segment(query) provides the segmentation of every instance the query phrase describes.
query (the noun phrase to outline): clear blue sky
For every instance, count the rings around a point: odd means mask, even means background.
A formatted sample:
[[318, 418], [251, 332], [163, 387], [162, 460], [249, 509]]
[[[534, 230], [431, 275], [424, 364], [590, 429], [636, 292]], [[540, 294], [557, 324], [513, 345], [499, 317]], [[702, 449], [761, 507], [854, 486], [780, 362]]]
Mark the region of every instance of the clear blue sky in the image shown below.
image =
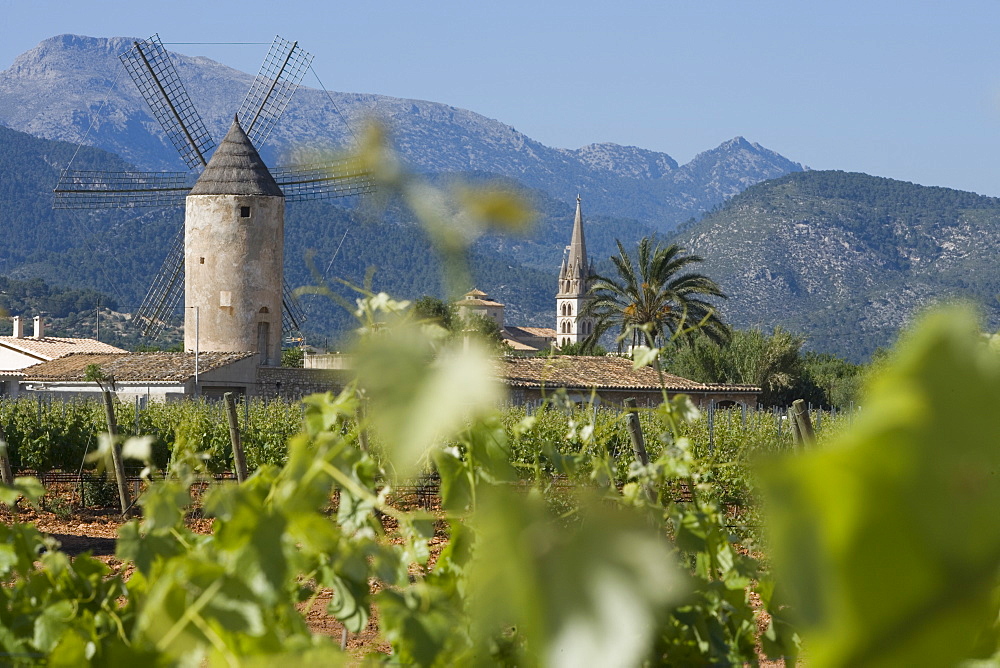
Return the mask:
[[[148, 36], [157, 31], [164, 42], [270, 41], [275, 34], [298, 41], [316, 56], [314, 66], [328, 89], [431, 100], [469, 109], [502, 121], [544, 143], [567, 148], [608, 141], [667, 152], [680, 162], [739, 134], [816, 169], [843, 169], [1000, 196], [1000, 1], [911, 2], [695, 1], [657, 2], [531, 1], [367, 2], [242, 0], [238, 2], [172, 0], [161, 3], [0, 0], [4, 26], [0, 35], [0, 70], [45, 38], [65, 32], [95, 36]], [[193, 55], [206, 55], [254, 74], [267, 46], [176, 46], [167, 47]]]

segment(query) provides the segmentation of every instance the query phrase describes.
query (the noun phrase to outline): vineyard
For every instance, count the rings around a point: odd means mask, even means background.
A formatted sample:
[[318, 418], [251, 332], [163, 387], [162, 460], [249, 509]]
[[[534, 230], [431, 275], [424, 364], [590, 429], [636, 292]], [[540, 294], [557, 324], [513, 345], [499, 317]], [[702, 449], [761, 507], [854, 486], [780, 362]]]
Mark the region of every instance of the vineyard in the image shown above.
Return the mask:
[[[42, 398], [23, 398], [0, 400], [0, 424], [6, 436], [12, 464], [15, 468], [41, 473], [57, 470], [76, 471], [85, 465], [86, 455], [97, 450], [99, 434], [107, 432], [106, 413], [99, 401], [53, 401]], [[198, 401], [142, 405], [137, 402], [116, 402], [115, 411], [120, 433], [127, 436], [152, 436], [151, 455], [153, 463], [161, 470], [166, 468], [169, 457], [179, 440], [192, 443], [197, 450], [209, 456], [206, 463], [208, 472], [219, 473], [232, 469], [232, 454], [228, 427], [222, 402]], [[240, 408], [240, 427], [247, 449], [250, 467], [257, 468], [265, 464], [283, 464], [287, 455], [287, 440], [302, 429], [303, 407], [301, 403], [277, 401], [251, 401]]]
[[[99, 435], [107, 431], [105, 407], [95, 400], [73, 402], [40, 397], [0, 400], [0, 427], [5, 435], [13, 469], [33, 473], [88, 471], [96, 466], [86, 458], [98, 448]], [[541, 443], [554, 443], [562, 456], [581, 448], [578, 439], [566, 438], [578, 424], [590, 425], [599, 440], [608, 448], [616, 461], [615, 480], [620, 485], [626, 481], [633, 456], [622, 408], [582, 407], [565, 401], [559, 393], [539, 407], [507, 407], [497, 412], [510, 446], [510, 462], [524, 478], [535, 478], [542, 472], [534, 468]], [[216, 475], [233, 471], [231, 442], [223, 402], [200, 401], [141, 404], [137, 401], [114, 404], [119, 433], [125, 436], [151, 436], [151, 460], [158, 469], [165, 470], [179, 439], [207, 456], [205, 470]], [[689, 440], [697, 458], [716, 463], [739, 463], [739, 474], [746, 474], [750, 458], [755, 454], [784, 452], [792, 447], [792, 437], [783, 411], [731, 409], [707, 411], [680, 426], [680, 434]], [[299, 401], [253, 399], [239, 404], [237, 411], [241, 438], [250, 469], [287, 463], [289, 439], [302, 430], [306, 407]], [[809, 413], [820, 437], [835, 431], [851, 419], [849, 415], [814, 410]], [[639, 418], [646, 432], [655, 433], [658, 428], [652, 411], [639, 411]], [[659, 455], [662, 443], [656, 439], [648, 445], [653, 459]], [[532, 425], [530, 431], [520, 428], [527, 418]]]
[[[274, 626], [274, 648], [304, 643], [306, 655], [332, 660], [337, 650], [283, 616], [295, 615], [304, 592], [334, 591], [328, 611], [354, 633], [364, 629], [373, 610], [398, 659], [419, 664], [461, 661], [502, 640], [489, 654], [491, 662], [528, 659], [523, 638], [465, 627], [459, 643], [446, 637], [472, 600], [453, 600], [454, 588], [481, 579], [469, 558], [467, 522], [485, 512], [507, 522], [488, 522], [478, 530], [502, 532], [495, 540], [514, 546], [521, 538], [506, 511], [520, 512], [570, 541], [533, 566], [546, 568], [603, 558], [575, 541], [600, 540], [603, 530], [621, 542], [619, 558], [629, 567], [631, 549], [651, 550], [666, 562], [639, 566], [668, 586], [654, 598], [678, 595], [681, 584], [673, 572], [671, 550], [625, 509], [645, 502], [636, 496], [636, 468], [622, 411], [576, 406], [557, 393], [547, 405], [530, 411], [514, 408], [485, 413], [464, 424], [427, 459], [406, 470], [411, 474], [435, 476], [433, 510], [390, 503], [392, 490], [407, 483], [390, 472], [398, 454], [382, 443], [375, 423], [365, 424], [355, 393], [316, 396], [305, 403], [251, 402], [240, 411], [246, 451], [257, 473], [243, 486], [215, 485], [206, 493], [198, 510], [216, 517], [216, 531], [195, 550], [195, 537], [183, 524], [192, 483], [230, 467], [229, 435], [220, 403], [153, 404], [137, 412], [135, 404], [118, 404], [116, 413], [123, 428], [150, 436], [147, 462], [172, 472], [166, 481], [151, 481], [142, 499], [144, 520], [122, 527], [116, 552], [139, 570], [126, 582], [83, 556], [73, 560], [71, 569], [90, 569], [71, 578], [78, 589], [65, 593], [76, 607], [101, 583], [102, 606], [84, 630], [68, 624], [50, 644], [38, 644], [35, 631], [15, 645], [27, 658], [66, 656], [79, 661], [81, 648], [93, 647], [95, 662], [119, 656], [133, 657], [121, 633], [100, 632], [109, 623], [139, 634], [139, 606], [155, 597], [139, 588], [163, 582], [168, 565], [182, 570], [185, 585], [159, 595], [186, 601], [180, 609], [159, 608], [155, 618], [184, 626], [182, 610], [211, 594], [211, 601], [236, 627], [217, 631], [223, 646], [210, 649], [202, 637], [191, 646], [229, 664], [240, 661], [248, 630], [237, 612]], [[718, 657], [754, 656], [759, 616], [743, 592], [757, 571], [754, 560], [728, 543], [726, 521], [712, 493], [701, 499], [698, 490], [710, 479], [724, 480], [741, 503], [749, 503], [749, 460], [759, 442], [784, 450], [791, 440], [777, 437], [782, 423], [773, 413], [729, 411], [698, 416], [684, 399], [639, 414], [644, 431], [652, 437], [675, 425], [676, 439], [649, 438], [649, 455], [660, 467], [666, 462], [687, 472], [668, 480], [652, 470], [642, 485], [656, 485], [671, 511], [693, 534], [689, 539], [714, 540], [702, 550], [723, 567], [743, 602], [735, 612], [718, 618], [723, 641], [710, 650]], [[13, 464], [43, 471], [91, 466], [104, 415], [98, 403], [49, 403], [23, 399], [1, 405]], [[582, 503], [609, 523], [588, 539], [550, 513]], [[15, 524], [7, 538], [28, 551], [45, 543], [39, 534]], [[428, 543], [444, 522], [449, 543], [430, 569]], [[211, 585], [228, 570], [217, 563], [209, 570], [204, 560], [241, 567], [217, 592]], [[692, 629], [679, 635], [689, 657], [699, 655]], [[153, 645], [175, 661], [191, 656], [162, 643]], [[725, 601], [719, 594], [700, 604], [705, 616]], [[263, 612], [276, 601], [287, 607], [277, 619]], [[601, 498], [611, 492], [621, 507], [602, 508]], [[129, 594], [125, 608], [112, 607], [111, 597]], [[205, 569], [205, 579], [189, 581], [191, 568]], [[408, 585], [414, 566], [424, 576]], [[257, 578], [274, 579], [260, 592]], [[380, 582], [378, 594], [370, 590], [372, 580]], [[396, 527], [388, 541], [387, 520]], [[426, 637], [431, 623], [438, 638]], [[371, 429], [363, 447], [361, 432]]]
[[[217, 480], [233, 463], [227, 421], [219, 404], [116, 405], [120, 439], [98, 438], [106, 426], [97, 405], [24, 400], [0, 404], [0, 416], [13, 466], [36, 473], [111, 470], [117, 444], [139, 473], [138, 515], [118, 527], [112, 563], [84, 553], [72, 557], [19, 514], [48, 495], [36, 476], [24, 475], [0, 489], [10, 520], [0, 527], [0, 652], [6, 664], [64, 666], [110, 665], [213, 666], [384, 664], [430, 666], [475, 665], [534, 666], [755, 665], [767, 660], [823, 666], [999, 664], [1000, 518], [1000, 337], [983, 335], [972, 312], [953, 307], [927, 315], [880, 370], [857, 414], [813, 414], [818, 440], [796, 448], [779, 413], [731, 410], [702, 413], [683, 395], [633, 416], [621, 410], [576, 406], [557, 391], [542, 408], [504, 408], [490, 352], [415, 317], [408, 303], [358, 289], [355, 383], [339, 395], [313, 395], [300, 404], [249, 402], [237, 411], [251, 476], [241, 482]], [[463, 253], [478, 232], [525, 224], [524, 206], [496, 188], [455, 185], [447, 195], [406, 175], [375, 136], [362, 152], [382, 186], [401, 196], [439, 247], [452, 294], [470, 283]], [[315, 631], [306, 620], [319, 614], [337, 621], [349, 635], [372, 631], [377, 638], [366, 657], [344, 652], [345, 638]], [[403, 502], [400, 490], [432, 484], [432, 503]], [[461, 202], [461, 212], [446, 216], [444, 202]], [[662, 351], [651, 349], [641, 356], [652, 364]]]
[[[153, 474], [140, 501], [143, 516], [120, 527], [115, 555], [128, 567], [113, 569], [86, 554], [70, 558], [29, 524], [1, 525], [0, 569], [9, 586], [0, 589], [0, 647], [13, 662], [83, 665], [134, 662], [234, 665], [283, 657], [314, 663], [343, 663], [339, 639], [311, 632], [302, 615], [318, 602], [351, 633], [364, 631], [375, 614], [378, 632], [392, 650], [371, 660], [430, 665], [478, 662], [524, 665], [754, 663], [767, 656], [793, 660], [801, 649], [818, 665], [949, 662], [996, 653], [995, 567], [1000, 549], [993, 530], [999, 459], [990, 434], [1000, 433], [993, 413], [970, 409], [972, 397], [1000, 398], [1000, 356], [993, 338], [984, 343], [970, 317], [956, 310], [931, 318], [877, 383], [862, 415], [816, 416], [819, 444], [797, 453], [775, 413], [732, 410], [703, 415], [681, 396], [639, 415], [651, 463], [635, 462], [623, 412], [572, 406], [557, 392], [545, 408], [499, 410], [470, 350], [440, 350], [439, 364], [416, 365], [394, 378], [412, 391], [385, 397], [371, 380], [363, 402], [356, 391], [310, 397], [304, 404], [250, 403], [241, 412], [255, 471], [245, 484], [212, 484], [194, 503], [192, 486], [229, 466], [220, 407], [208, 403], [118, 408], [120, 422], [156, 436], [125, 448], [152, 470], [165, 458], [167, 476]], [[2, 404], [12, 457], [21, 466], [51, 467], [63, 457], [76, 468], [102, 426], [97, 406], [21, 401]], [[420, 390], [458, 369], [466, 371], [465, 396], [479, 401], [427, 403]], [[434, 472], [438, 504], [397, 504], [393, 487]], [[39, 499], [45, 492], [30, 478], [19, 478], [1, 500]], [[211, 534], [195, 534], [185, 522], [193, 513], [213, 519]]]

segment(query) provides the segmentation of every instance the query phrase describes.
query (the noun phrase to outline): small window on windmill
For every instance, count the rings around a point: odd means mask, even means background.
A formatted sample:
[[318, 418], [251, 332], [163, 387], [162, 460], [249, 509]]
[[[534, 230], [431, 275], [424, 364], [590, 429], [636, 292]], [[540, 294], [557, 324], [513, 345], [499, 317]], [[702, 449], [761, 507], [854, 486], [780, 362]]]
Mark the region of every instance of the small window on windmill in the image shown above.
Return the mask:
[[251, 217], [251, 210], [249, 206], [240, 206], [240, 218], [247, 218]]
[[219, 307], [231, 307], [232, 303], [232, 298], [231, 291], [220, 291], [219, 295], [220, 297], [219, 302], [220, 300]]

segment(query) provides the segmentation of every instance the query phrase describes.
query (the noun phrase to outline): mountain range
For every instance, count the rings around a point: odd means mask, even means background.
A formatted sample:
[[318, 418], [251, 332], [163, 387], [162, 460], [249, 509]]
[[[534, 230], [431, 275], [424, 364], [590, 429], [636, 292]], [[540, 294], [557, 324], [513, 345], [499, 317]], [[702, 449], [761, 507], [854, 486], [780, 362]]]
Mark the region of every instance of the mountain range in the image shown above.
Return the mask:
[[[662, 232], [711, 208], [754, 183], [804, 168], [799, 164], [742, 137], [734, 138], [682, 165], [665, 153], [601, 142], [573, 150], [546, 146], [497, 120], [440, 103], [368, 94], [335, 92], [301, 86], [260, 151], [270, 166], [292, 160], [304, 150], [330, 150], [351, 144], [353, 133], [369, 118], [378, 118], [390, 128], [398, 152], [411, 169], [429, 173], [486, 173], [510, 178], [570, 205], [580, 191], [585, 194], [589, 213], [637, 220]], [[63, 34], [44, 41], [22, 55], [0, 75], [0, 124], [39, 137], [85, 144], [104, 149], [143, 169], [177, 171], [186, 169], [117, 58], [132, 46], [132, 38], [97, 38]], [[190, 97], [215, 140], [222, 138], [254, 77], [203, 57], [191, 57], [171, 52], [171, 58]]]
[[720, 283], [731, 297], [720, 309], [729, 321], [740, 327], [758, 326], [768, 330], [776, 325], [807, 335], [809, 347], [859, 361], [868, 357], [877, 347], [891, 345], [898, 333], [921, 309], [946, 300], [972, 301], [982, 309], [989, 329], [1000, 328], [1000, 274], [995, 267], [1000, 252], [1000, 199], [945, 188], [925, 186], [863, 174], [828, 171], [808, 171], [754, 185], [696, 223], [685, 226], [671, 240], [706, 258], [700, 269]]

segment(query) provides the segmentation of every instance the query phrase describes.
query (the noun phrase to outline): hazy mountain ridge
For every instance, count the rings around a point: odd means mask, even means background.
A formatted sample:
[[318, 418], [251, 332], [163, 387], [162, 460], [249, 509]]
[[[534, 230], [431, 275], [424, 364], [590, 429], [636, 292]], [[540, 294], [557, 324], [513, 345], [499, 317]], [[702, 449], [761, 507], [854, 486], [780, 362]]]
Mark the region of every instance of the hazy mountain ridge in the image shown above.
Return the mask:
[[[674, 181], [679, 185], [698, 189], [704, 199], [713, 199], [720, 202], [737, 194], [756, 183], [778, 177], [791, 172], [802, 171], [802, 166], [792, 162], [777, 153], [739, 136], [714, 149], [700, 153], [674, 175]], [[756, 176], [765, 176], [761, 180]]]
[[567, 154], [572, 155], [582, 163], [596, 170], [602, 170], [616, 175], [652, 179], [659, 179], [678, 169], [678, 163], [669, 155], [632, 146], [626, 146], [610, 143], [594, 143], [574, 151], [566, 150]]
[[[562, 202], [571, 202], [579, 191], [586, 196], [590, 213], [635, 219], [663, 230], [712, 207], [750, 184], [802, 169], [801, 165], [739, 137], [703, 153], [681, 167], [668, 154], [602, 142], [573, 150], [548, 147], [497, 120], [440, 103], [368, 94], [329, 92], [301, 86], [260, 152], [272, 166], [297, 147], [324, 148], [342, 147], [352, 142], [351, 128], [359, 128], [369, 116], [386, 121], [402, 157], [416, 169], [429, 172], [486, 172], [517, 179], [528, 187], [543, 190]], [[62, 34], [44, 41], [19, 57], [10, 68], [0, 74], [0, 123], [40, 137], [86, 143], [103, 148], [145, 169], [180, 170], [184, 168], [121, 65], [117, 55], [131, 47], [129, 38], [94, 38]], [[216, 142], [223, 136], [253, 77], [205, 58], [171, 53], [180, 77]]]
[[1000, 247], [1000, 200], [943, 188], [927, 187], [860, 174], [837, 172], [805, 172], [755, 185], [697, 223], [679, 232], [673, 240], [705, 258], [703, 271], [717, 280], [731, 297], [721, 310], [736, 326], [782, 326], [809, 335], [811, 347], [861, 360], [877, 347], [890, 344], [915, 313], [937, 301], [953, 298], [969, 299], [982, 305], [992, 327], [1000, 326], [1000, 277], [993, 267]]

